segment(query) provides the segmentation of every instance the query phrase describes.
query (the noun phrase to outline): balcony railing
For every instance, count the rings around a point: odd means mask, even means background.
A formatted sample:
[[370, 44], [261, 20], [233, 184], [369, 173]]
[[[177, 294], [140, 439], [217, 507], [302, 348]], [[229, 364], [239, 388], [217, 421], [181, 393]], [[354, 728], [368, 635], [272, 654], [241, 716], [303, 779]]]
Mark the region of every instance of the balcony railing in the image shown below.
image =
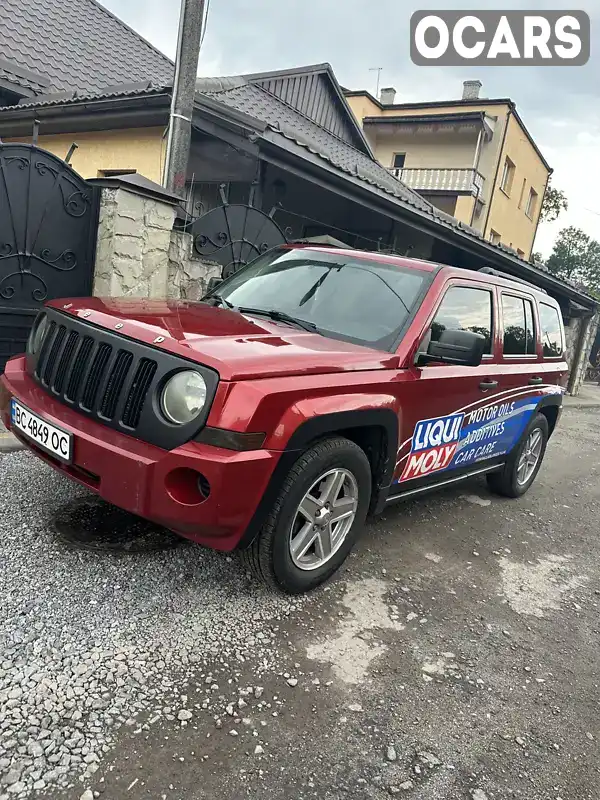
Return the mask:
[[392, 174], [413, 190], [425, 192], [436, 192], [465, 193], [477, 196], [482, 192], [484, 180], [483, 176], [474, 169], [464, 168], [391, 168]]

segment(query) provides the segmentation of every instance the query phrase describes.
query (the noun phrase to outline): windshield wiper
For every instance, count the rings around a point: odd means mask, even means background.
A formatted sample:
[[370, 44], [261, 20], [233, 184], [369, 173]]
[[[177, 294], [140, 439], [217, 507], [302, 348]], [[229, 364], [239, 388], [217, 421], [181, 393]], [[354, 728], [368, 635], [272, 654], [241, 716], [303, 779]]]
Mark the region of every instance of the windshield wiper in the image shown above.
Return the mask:
[[236, 311], [247, 314], [263, 315], [275, 321], [285, 322], [290, 324], [294, 324], [303, 329], [310, 332], [319, 332], [317, 327], [314, 323], [294, 317], [283, 311], [245, 307], [236, 307]]
[[216, 294], [212, 294], [205, 299], [208, 300], [213, 300], [217, 301], [227, 308], [230, 309], [235, 309], [235, 305], [220, 295]]

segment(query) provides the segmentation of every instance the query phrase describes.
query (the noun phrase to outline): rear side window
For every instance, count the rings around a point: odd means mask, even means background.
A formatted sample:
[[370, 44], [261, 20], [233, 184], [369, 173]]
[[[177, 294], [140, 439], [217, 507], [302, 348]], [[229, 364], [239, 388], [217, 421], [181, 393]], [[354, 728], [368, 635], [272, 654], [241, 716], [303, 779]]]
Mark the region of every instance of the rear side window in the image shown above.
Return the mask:
[[442, 332], [446, 330], [466, 330], [483, 335], [486, 339], [485, 353], [491, 353], [492, 333], [492, 296], [490, 292], [484, 289], [454, 286], [449, 289], [443, 299], [431, 327], [431, 341], [438, 341]]
[[505, 356], [513, 356], [536, 355], [535, 332], [533, 318], [533, 309], [531, 301], [524, 298], [502, 293], [502, 314], [504, 335], [503, 344], [503, 352]]
[[544, 358], [560, 357], [563, 353], [563, 344], [562, 325], [558, 310], [553, 306], [548, 305], [540, 302], [539, 307], [541, 334]]

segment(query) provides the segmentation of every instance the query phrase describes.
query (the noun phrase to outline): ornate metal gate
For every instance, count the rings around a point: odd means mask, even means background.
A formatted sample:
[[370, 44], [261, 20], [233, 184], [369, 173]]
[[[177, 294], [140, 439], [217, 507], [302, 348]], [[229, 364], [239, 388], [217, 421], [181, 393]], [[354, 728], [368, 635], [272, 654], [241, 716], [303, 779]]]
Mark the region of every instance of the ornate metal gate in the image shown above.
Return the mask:
[[219, 187], [223, 205], [213, 209], [191, 221], [184, 228], [193, 236], [194, 248], [197, 257], [214, 261], [222, 265], [224, 279], [228, 276], [273, 247], [287, 242], [288, 229], [282, 230], [273, 218], [279, 206], [274, 207], [268, 214], [254, 206], [255, 186], [252, 186], [248, 205], [229, 204], [225, 191], [225, 183]]
[[91, 293], [98, 222], [98, 191], [77, 174], [65, 161], [33, 145], [0, 143], [0, 374], [8, 357], [24, 351], [31, 324], [39, 308], [46, 300], [70, 296], [83, 296]]

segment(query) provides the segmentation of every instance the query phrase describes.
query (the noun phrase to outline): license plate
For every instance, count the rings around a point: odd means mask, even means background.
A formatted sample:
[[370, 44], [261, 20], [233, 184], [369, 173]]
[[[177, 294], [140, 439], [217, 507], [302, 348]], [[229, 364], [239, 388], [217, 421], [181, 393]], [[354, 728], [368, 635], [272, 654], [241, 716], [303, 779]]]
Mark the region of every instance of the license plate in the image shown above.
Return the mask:
[[31, 411], [13, 398], [11, 402], [11, 426], [34, 442], [44, 450], [66, 463], [70, 463], [72, 456], [72, 435], [49, 423]]

